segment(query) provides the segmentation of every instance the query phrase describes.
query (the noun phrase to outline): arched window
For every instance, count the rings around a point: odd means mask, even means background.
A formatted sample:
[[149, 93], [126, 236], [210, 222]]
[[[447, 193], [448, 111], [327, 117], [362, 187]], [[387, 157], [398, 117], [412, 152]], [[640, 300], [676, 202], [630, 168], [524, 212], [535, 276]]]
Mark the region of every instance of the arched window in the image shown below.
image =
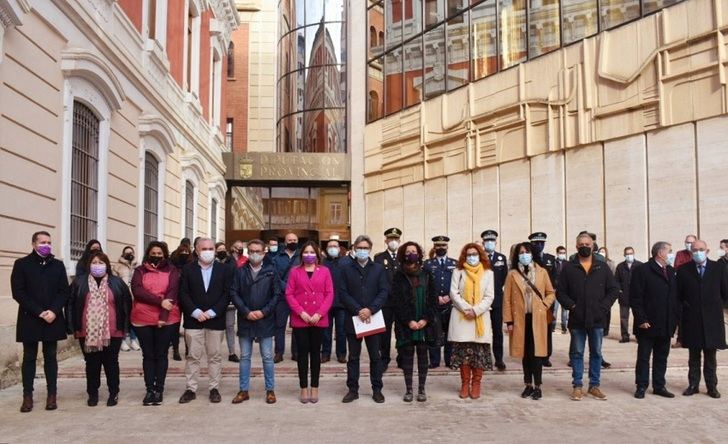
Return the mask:
[[99, 138], [100, 124], [99, 119], [89, 107], [78, 101], [74, 101], [73, 110], [72, 154], [71, 169], [71, 206], [70, 237], [71, 259], [76, 260], [80, 258], [84, 250], [86, 242], [91, 239], [97, 238], [98, 216], [99, 152]]
[[369, 121], [373, 121], [379, 118], [378, 112], [379, 108], [379, 97], [377, 91], [369, 91]]
[[144, 223], [143, 234], [145, 247], [150, 242], [158, 239], [158, 228], [159, 188], [159, 162], [150, 152], [145, 153], [144, 186]]
[[234, 43], [230, 42], [227, 52], [227, 78], [234, 78], [235, 76], [234, 50]]
[[370, 26], [369, 31], [369, 35], [370, 47], [374, 47], [378, 46], [378, 35], [375, 27], [374, 26]]
[[383, 49], [384, 45], [384, 32], [382, 31], [380, 31], [379, 34], [378, 46], [382, 47]]

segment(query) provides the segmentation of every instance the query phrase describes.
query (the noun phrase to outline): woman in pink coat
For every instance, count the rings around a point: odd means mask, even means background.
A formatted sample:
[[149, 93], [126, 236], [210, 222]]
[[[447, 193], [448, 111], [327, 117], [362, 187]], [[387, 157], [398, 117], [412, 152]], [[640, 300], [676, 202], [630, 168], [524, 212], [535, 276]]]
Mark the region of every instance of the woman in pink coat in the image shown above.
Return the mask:
[[[308, 241], [301, 249], [300, 265], [290, 270], [286, 291], [286, 299], [291, 311], [291, 324], [298, 349], [298, 369], [301, 392], [300, 399], [301, 403], [318, 402], [318, 392], [321, 358], [321, 349], [324, 333], [329, 324], [329, 318], [328, 313], [333, 303], [334, 293], [332, 279], [328, 268], [320, 265], [320, 255], [318, 246], [314, 242]], [[311, 377], [310, 390], [308, 386], [308, 378], [309, 360], [310, 359]]]

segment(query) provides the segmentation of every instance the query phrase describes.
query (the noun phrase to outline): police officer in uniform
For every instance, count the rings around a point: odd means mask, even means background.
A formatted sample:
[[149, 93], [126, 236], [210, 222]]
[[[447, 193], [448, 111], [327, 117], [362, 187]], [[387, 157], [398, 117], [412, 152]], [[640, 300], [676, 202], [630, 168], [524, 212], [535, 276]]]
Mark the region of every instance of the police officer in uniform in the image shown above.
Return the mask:
[[508, 272], [507, 259], [505, 255], [495, 251], [498, 234], [495, 230], [488, 229], [482, 232], [481, 236], [484, 248], [489, 258], [494, 276], [494, 289], [495, 297], [491, 307], [490, 315], [491, 319], [493, 335], [492, 348], [495, 360], [495, 366], [499, 371], [503, 371], [507, 368], [503, 360], [503, 338], [502, 315], [503, 288]]
[[[452, 303], [449, 296], [450, 292], [452, 273], [456, 266], [456, 260], [447, 256], [449, 237], [442, 235], [431, 238], [434, 245], [434, 257], [424, 262], [423, 268], [433, 275], [434, 287], [438, 298], [437, 313], [441, 320], [441, 324], [443, 329], [444, 343], [444, 361], [446, 367], [450, 367], [452, 346], [447, 339]], [[429, 353], [430, 363], [429, 368], [439, 368], [441, 356], [440, 352], [441, 346], [429, 346]]]
[[[389, 288], [391, 288], [393, 277], [400, 268], [396, 256], [402, 232], [399, 228], [389, 228], [384, 233], [387, 249], [379, 253], [374, 256], [374, 262], [383, 265], [387, 273]], [[391, 359], [390, 355], [392, 328], [394, 321], [394, 301], [390, 293], [382, 309], [386, 330], [383, 334], [380, 342], [381, 358], [383, 372], [386, 372]]]
[[[533, 247], [533, 260], [548, 272], [552, 286], [556, 287], [556, 257], [545, 252], [545, 245], [547, 238], [546, 232], [533, 232], [528, 238]], [[556, 322], [554, 321], [549, 325], [548, 332], [548, 355], [543, 361], [543, 366], [548, 367], [552, 366], [550, 359], [553, 350], [552, 337]], [[553, 313], [554, 307], [550, 309]]]

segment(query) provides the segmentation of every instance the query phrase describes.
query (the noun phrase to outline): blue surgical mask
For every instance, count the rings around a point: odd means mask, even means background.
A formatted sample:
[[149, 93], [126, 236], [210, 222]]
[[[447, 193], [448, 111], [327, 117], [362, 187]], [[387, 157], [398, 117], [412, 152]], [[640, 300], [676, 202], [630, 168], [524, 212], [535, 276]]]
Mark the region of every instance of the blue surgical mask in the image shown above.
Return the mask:
[[356, 258], [361, 261], [367, 260], [369, 257], [369, 250], [367, 249], [356, 249]]
[[273, 246], [269, 246], [268, 251], [272, 253], [276, 253], [278, 250], [278, 246], [276, 245], [271, 245]]
[[696, 251], [692, 253], [693, 257], [693, 259], [696, 263], [701, 264], [705, 262], [707, 258], [707, 253], [704, 251]]
[[468, 255], [466, 259], [467, 263], [471, 266], [475, 266], [480, 262], [480, 258], [479, 255]]
[[520, 253], [518, 257], [520, 265], [526, 266], [530, 265], [532, 261], [532, 254], [530, 253]]
[[675, 253], [670, 253], [667, 255], [667, 259], [668, 265], [674, 265], [675, 257]]
[[563, 254], [558, 254], [557, 257], [559, 260], [563, 261], [567, 260], [567, 258], [566, 254], [561, 253]]
[[489, 240], [484, 242], [484, 247], [486, 251], [491, 252], [495, 251], [496, 242], [491, 240]]
[[327, 253], [330, 258], [337, 258], [339, 255], [339, 249], [335, 247], [331, 247], [327, 249]]
[[631, 263], [635, 262], [634, 261], [634, 255], [632, 254], [627, 254], [629, 255], [625, 255], [625, 258], [626, 262]]

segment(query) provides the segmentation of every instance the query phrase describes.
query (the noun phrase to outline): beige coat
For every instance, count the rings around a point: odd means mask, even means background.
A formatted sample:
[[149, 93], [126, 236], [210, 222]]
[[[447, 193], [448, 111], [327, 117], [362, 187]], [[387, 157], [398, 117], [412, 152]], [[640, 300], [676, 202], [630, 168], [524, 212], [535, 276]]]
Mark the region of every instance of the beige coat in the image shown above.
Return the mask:
[[[494, 275], [492, 270], [486, 270], [480, 284], [480, 291], [483, 296], [479, 305], [472, 306], [465, 301], [461, 296], [464, 290], [466, 277], [464, 270], [456, 269], [453, 271], [451, 283], [450, 296], [454, 308], [451, 312], [448, 333], [448, 340], [454, 342], [459, 342], [492, 343], [492, 331], [490, 317], [490, 308], [494, 298]], [[473, 308], [477, 316], [482, 316], [485, 322], [485, 331], [483, 336], [477, 337], [476, 332], [475, 319], [468, 319], [463, 317], [462, 314], [465, 310]]]
[[[525, 355], [525, 319], [526, 311], [524, 297], [525, 289], [527, 285], [517, 270], [510, 270], [505, 281], [503, 301], [503, 323], [513, 322], [513, 330], [509, 334], [510, 357], [521, 358]], [[555, 299], [555, 293], [546, 270], [534, 263], [535, 271], [535, 284], [544, 299], [543, 303], [536, 293], [532, 291], [532, 316], [535, 352], [535, 357], [546, 357], [548, 353], [548, 344], [547, 340], [548, 330], [547, 311]]]
[[119, 258], [118, 262], [113, 264], [112, 267], [113, 273], [119, 277], [130, 287], [134, 269], [138, 266], [136, 262], [128, 263], [130, 262], [123, 258]]

